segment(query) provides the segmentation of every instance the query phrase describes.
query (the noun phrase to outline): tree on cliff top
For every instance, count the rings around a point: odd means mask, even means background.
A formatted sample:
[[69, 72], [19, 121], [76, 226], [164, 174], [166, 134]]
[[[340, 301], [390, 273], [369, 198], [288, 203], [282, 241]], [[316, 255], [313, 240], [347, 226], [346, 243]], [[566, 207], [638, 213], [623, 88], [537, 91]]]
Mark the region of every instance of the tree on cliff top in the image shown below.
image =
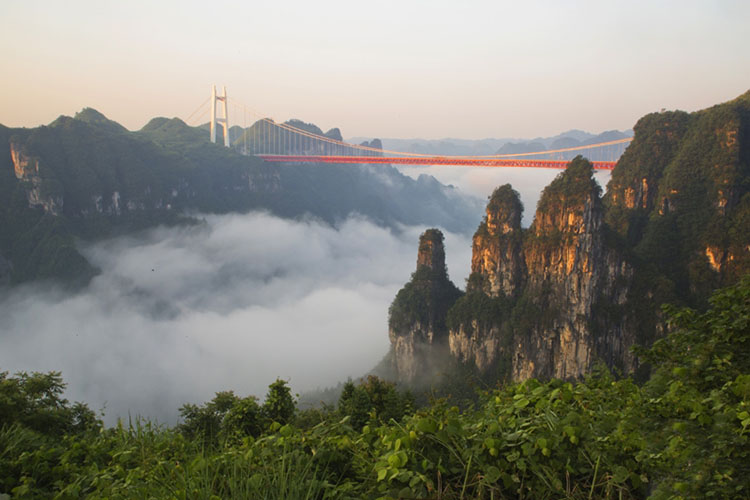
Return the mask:
[[600, 197], [601, 192], [601, 188], [593, 177], [593, 165], [585, 158], [579, 155], [570, 162], [565, 170], [558, 175], [543, 191], [538, 204], [537, 209], [537, 213], [543, 213], [551, 208], [551, 204], [559, 200], [563, 200], [568, 204], [582, 202], [586, 199], [592, 196]]

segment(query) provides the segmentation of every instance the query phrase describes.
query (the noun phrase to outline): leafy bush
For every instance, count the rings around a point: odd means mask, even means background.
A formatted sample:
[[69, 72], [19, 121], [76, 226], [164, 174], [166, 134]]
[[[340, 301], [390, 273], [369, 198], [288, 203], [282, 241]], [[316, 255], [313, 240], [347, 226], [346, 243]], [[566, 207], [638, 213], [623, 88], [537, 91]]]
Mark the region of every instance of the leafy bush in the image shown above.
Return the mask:
[[372, 420], [382, 423], [388, 423], [392, 420], [400, 420], [403, 416], [412, 412], [414, 405], [414, 399], [410, 392], [399, 392], [394, 385], [375, 376], [370, 375], [357, 386], [350, 380], [343, 387], [338, 406], [338, 410], [341, 415], [350, 418], [349, 423], [354, 429], [359, 430]]

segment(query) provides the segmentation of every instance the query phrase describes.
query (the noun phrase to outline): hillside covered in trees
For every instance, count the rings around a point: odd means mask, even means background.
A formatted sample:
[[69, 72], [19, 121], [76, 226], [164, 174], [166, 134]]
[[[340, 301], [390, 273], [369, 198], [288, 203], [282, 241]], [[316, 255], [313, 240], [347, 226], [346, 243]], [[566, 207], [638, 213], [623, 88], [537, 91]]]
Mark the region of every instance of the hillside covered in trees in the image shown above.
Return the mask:
[[[75, 238], [92, 239], [121, 234], [156, 225], [185, 223], [195, 212], [217, 214], [263, 210], [285, 218], [313, 216], [333, 225], [357, 213], [382, 226], [437, 224], [455, 231], [463, 231], [476, 219], [475, 200], [425, 175], [415, 180], [388, 166], [310, 164], [306, 165], [268, 164], [257, 158], [211, 143], [207, 132], [199, 127], [190, 127], [179, 119], [155, 118], [140, 130], [133, 133], [88, 107], [72, 117], [62, 116], [48, 125], [30, 129], [0, 127], [0, 284], [53, 278], [76, 286], [85, 283], [97, 272], [76, 249]], [[314, 125], [302, 124], [311, 130], [319, 131]]]
[[376, 378], [345, 385], [337, 407], [297, 411], [285, 382], [273, 382], [263, 403], [224, 392], [202, 405], [186, 404], [181, 410], [185, 421], [173, 429], [136, 419], [106, 430], [84, 403], [69, 404], [61, 395], [64, 385], [59, 374], [0, 374], [0, 492], [15, 498], [302, 498], [314, 499], [407, 498], [546, 498], [587, 499], [746, 498], [750, 490], [750, 279], [746, 277], [734, 286], [713, 294], [708, 311], [666, 308], [671, 333], [638, 354], [656, 367], [649, 381], [640, 386], [629, 378], [617, 379], [601, 368], [581, 382], [529, 380], [483, 393], [478, 404], [460, 409], [448, 400], [436, 400], [416, 410], [411, 396]]

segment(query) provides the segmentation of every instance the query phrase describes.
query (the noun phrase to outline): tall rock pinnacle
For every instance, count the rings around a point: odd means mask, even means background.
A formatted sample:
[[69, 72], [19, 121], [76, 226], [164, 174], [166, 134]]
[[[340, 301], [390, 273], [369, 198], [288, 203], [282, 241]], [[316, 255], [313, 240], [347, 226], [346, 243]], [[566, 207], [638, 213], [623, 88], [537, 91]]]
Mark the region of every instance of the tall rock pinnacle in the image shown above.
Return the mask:
[[422, 266], [426, 266], [432, 270], [447, 276], [445, 261], [445, 253], [443, 241], [443, 233], [436, 229], [428, 229], [420, 236], [417, 260], [417, 270]]
[[412, 275], [411, 279], [398, 293], [389, 310], [389, 336], [391, 343], [392, 370], [400, 381], [415, 382], [416, 375], [432, 376], [441, 365], [440, 361], [447, 352], [447, 336], [446, 313], [462, 294], [448, 278], [445, 262], [445, 251], [443, 243], [443, 235], [438, 229], [428, 229], [420, 237], [416, 271]]

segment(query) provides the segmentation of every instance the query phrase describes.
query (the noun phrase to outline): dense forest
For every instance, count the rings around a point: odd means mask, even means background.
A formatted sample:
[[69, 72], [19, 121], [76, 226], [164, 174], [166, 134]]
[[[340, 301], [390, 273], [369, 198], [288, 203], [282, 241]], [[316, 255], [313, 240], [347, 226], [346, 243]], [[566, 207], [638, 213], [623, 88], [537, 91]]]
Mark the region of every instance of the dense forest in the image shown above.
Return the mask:
[[105, 429], [94, 412], [82, 403], [71, 404], [61, 397], [65, 386], [59, 373], [0, 374], [0, 490], [14, 498], [279, 498], [338, 499], [387, 498], [582, 498], [748, 498], [750, 491], [750, 277], [713, 294], [706, 312], [666, 307], [671, 333], [637, 354], [655, 367], [645, 385], [614, 376], [602, 367], [580, 382], [529, 380], [480, 393], [478, 403], [461, 408], [445, 397], [415, 409], [413, 396], [375, 377], [345, 384], [337, 406], [299, 411], [284, 380], [272, 383], [263, 402], [224, 391], [205, 404], [186, 404], [180, 409], [184, 422], [172, 428], [136, 418]]

